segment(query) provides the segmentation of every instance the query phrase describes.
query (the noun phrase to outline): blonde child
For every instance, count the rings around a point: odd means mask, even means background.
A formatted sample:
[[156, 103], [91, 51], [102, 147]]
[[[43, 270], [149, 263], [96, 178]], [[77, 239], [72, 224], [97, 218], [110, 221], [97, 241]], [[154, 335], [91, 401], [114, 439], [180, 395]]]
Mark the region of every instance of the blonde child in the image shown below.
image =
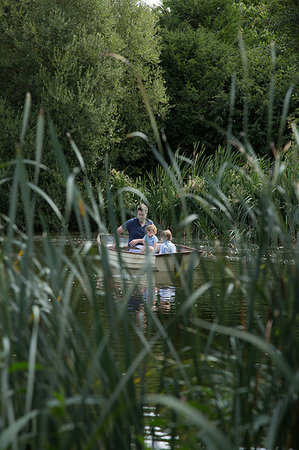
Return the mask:
[[165, 241], [161, 244], [160, 249], [160, 253], [175, 253], [176, 251], [176, 246], [171, 242], [172, 240], [172, 234], [170, 230], [169, 229], [162, 231], [163, 241]]
[[147, 226], [146, 230], [146, 234], [143, 239], [135, 239], [130, 242], [131, 247], [132, 246], [136, 246], [138, 244], [143, 244], [143, 247], [140, 249], [142, 254], [143, 253], [144, 253], [146, 249], [151, 252], [155, 251], [157, 247], [157, 242], [158, 240], [156, 236], [157, 230], [156, 226], [153, 224], [151, 224]]

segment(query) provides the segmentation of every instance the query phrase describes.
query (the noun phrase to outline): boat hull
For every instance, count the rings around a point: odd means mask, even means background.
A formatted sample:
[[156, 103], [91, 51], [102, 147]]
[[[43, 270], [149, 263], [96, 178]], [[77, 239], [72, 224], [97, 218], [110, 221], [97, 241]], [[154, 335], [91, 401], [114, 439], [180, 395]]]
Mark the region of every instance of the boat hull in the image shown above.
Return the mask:
[[139, 270], [142, 268], [146, 269], [149, 265], [153, 271], [162, 272], [168, 271], [169, 272], [177, 272], [181, 270], [192, 270], [198, 266], [199, 262], [199, 252], [196, 250], [186, 246], [181, 246], [179, 252], [172, 254], [142, 254], [128, 251], [127, 247], [122, 247], [118, 250], [112, 246], [106, 246], [110, 265], [118, 269], [121, 265], [127, 269], [132, 270]]

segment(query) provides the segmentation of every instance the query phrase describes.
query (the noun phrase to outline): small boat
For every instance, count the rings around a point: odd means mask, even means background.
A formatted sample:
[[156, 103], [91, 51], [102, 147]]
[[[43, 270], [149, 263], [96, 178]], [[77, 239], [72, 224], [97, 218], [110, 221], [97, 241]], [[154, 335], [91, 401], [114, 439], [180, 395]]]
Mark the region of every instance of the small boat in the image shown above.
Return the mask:
[[110, 244], [102, 240], [101, 241], [100, 250], [102, 245], [106, 246], [109, 262], [114, 268], [119, 268], [121, 264], [124, 268], [131, 270], [138, 270], [143, 267], [146, 268], [149, 264], [153, 271], [164, 272], [162, 271], [176, 272], [183, 270], [192, 270], [199, 265], [199, 251], [193, 248], [183, 245], [176, 244], [177, 251], [176, 253], [168, 254], [150, 253], [146, 254], [130, 251], [127, 245], [120, 244], [118, 249], [114, 244]]

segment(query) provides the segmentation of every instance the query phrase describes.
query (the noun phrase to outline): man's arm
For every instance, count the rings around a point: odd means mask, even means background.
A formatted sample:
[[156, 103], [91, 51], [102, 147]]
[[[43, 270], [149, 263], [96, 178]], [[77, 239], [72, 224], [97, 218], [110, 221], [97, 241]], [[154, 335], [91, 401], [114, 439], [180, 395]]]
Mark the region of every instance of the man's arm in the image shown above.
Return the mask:
[[121, 226], [117, 228], [117, 232], [119, 235], [123, 233], [124, 233], [125, 230], [124, 230], [122, 226]]
[[134, 246], [138, 244], [143, 244], [144, 246], [144, 239], [140, 239], [142, 238], [138, 239], [134, 239], [128, 243], [132, 246]]

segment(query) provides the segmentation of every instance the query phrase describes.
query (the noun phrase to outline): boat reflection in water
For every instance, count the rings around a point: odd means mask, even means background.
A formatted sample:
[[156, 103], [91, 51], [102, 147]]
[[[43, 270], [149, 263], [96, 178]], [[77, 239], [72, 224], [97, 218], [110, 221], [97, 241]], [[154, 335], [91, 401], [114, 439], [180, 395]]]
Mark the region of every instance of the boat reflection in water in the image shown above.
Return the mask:
[[151, 289], [145, 286], [138, 286], [132, 293], [130, 300], [128, 304], [128, 310], [131, 312], [136, 312], [144, 308], [145, 305], [150, 306], [152, 310], [159, 311], [165, 313], [169, 313], [172, 307], [175, 303], [176, 289], [176, 285], [166, 284], [161, 285], [156, 285]]
[[[120, 304], [127, 303], [127, 311], [134, 321], [144, 327], [147, 320], [145, 316], [149, 314], [149, 310], [155, 314], [170, 315], [174, 315], [186, 297], [180, 275], [170, 272], [157, 272], [151, 271], [143, 272], [121, 271], [115, 269], [110, 273], [109, 280], [99, 277], [97, 283], [97, 287], [101, 292], [104, 285], [110, 284], [110, 293], [112, 290], [115, 304]], [[193, 270], [187, 274], [192, 283], [196, 288], [200, 283], [200, 275], [198, 270]]]
[[158, 291], [158, 295], [159, 299], [158, 298], [159, 309], [160, 311], [165, 313], [169, 313], [171, 310], [172, 304], [173, 306], [175, 302], [176, 290], [176, 286], [167, 286], [163, 287], [160, 287]]
[[176, 280], [166, 272], [153, 274], [149, 280], [146, 275], [140, 276], [135, 276], [139, 279], [134, 278], [134, 282], [137, 283], [131, 294], [128, 304], [128, 311], [131, 316], [136, 316], [136, 323], [144, 327], [146, 324], [146, 313], [148, 309], [156, 313], [169, 314], [173, 314], [176, 309], [176, 294], [178, 289], [180, 289], [180, 284], [179, 280]]

